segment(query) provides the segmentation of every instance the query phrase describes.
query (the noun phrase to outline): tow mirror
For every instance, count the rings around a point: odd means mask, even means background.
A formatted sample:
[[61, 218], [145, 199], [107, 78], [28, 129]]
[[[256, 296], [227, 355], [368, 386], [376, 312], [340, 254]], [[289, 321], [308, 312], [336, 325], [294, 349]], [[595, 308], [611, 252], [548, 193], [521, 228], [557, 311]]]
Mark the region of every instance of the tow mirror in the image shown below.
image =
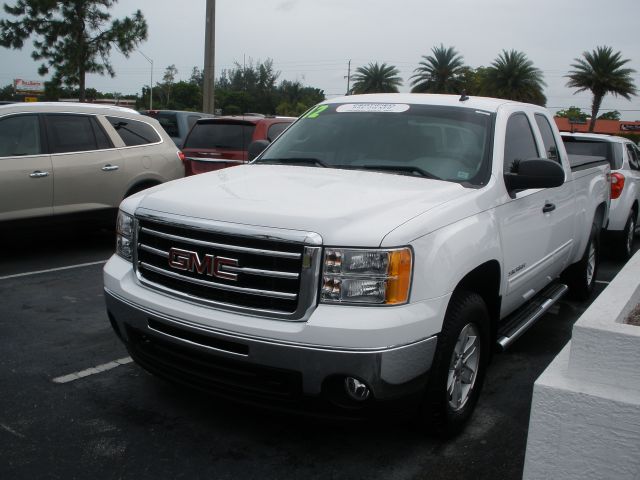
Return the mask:
[[248, 146], [248, 160], [251, 161], [255, 159], [270, 143], [269, 141], [265, 140], [257, 140], [253, 142]]
[[514, 161], [509, 172], [504, 172], [504, 179], [508, 191], [521, 190], [539, 188], [551, 188], [560, 186], [564, 183], [565, 175], [564, 169], [558, 162], [546, 159], [531, 159], [529, 160]]

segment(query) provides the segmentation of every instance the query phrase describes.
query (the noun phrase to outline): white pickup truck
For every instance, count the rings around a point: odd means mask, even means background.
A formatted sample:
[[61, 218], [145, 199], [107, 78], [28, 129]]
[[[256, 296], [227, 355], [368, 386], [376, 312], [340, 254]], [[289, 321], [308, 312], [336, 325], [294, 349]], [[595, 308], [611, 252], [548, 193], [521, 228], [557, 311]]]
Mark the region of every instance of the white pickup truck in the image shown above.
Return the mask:
[[555, 124], [545, 108], [497, 99], [432, 95], [382, 94], [344, 97], [327, 101], [310, 110], [261, 153], [253, 163], [163, 184], [126, 199], [119, 209], [117, 251], [104, 268], [106, 304], [111, 324], [138, 364], [161, 377], [230, 397], [294, 407], [304, 400], [358, 413], [403, 398], [420, 398], [420, 418], [436, 432], [451, 434], [459, 431], [474, 410], [494, 344], [504, 350], [569, 289], [578, 297], [587, 297], [593, 289], [599, 259], [599, 232], [607, 220], [610, 194], [609, 165], [603, 161], [571, 167]]

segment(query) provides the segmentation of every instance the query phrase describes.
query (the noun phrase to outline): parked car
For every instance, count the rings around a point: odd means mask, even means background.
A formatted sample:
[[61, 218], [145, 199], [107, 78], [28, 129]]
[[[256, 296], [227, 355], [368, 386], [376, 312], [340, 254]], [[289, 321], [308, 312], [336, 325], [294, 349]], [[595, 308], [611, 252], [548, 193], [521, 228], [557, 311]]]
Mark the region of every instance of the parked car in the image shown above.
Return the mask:
[[599, 234], [608, 217], [610, 166], [597, 160], [572, 169], [553, 118], [543, 107], [503, 100], [445, 95], [378, 94], [338, 97], [318, 105], [292, 125], [251, 163], [208, 175], [197, 175], [126, 198], [120, 206], [117, 251], [104, 268], [105, 298], [111, 324], [139, 366], [170, 380], [259, 404], [297, 407], [307, 398], [335, 413], [374, 414], [382, 405], [412, 398], [420, 403], [420, 410], [406, 408], [433, 431], [449, 435], [459, 431], [472, 414], [493, 349], [507, 349], [567, 291], [585, 299], [593, 292], [599, 263]]
[[215, 115], [198, 112], [170, 110], [143, 110], [141, 113], [156, 119], [174, 142], [178, 148], [182, 148], [186, 137], [188, 133], [197, 120], [204, 118], [214, 118]]
[[638, 226], [638, 216], [640, 201], [640, 149], [632, 141], [622, 137], [607, 135], [562, 132], [562, 138], [566, 149], [574, 162], [586, 157], [600, 157], [606, 159], [610, 165], [612, 171], [611, 180], [611, 206], [609, 218], [605, 233], [612, 245], [612, 254], [623, 260], [630, 258], [633, 252], [633, 245]]
[[182, 150], [185, 156], [185, 168], [187, 176], [197, 174], [246, 163], [250, 160], [249, 149], [254, 142], [267, 144], [272, 141], [286, 129], [296, 119], [292, 117], [283, 117], [265, 116], [257, 114], [248, 114], [240, 116], [230, 116], [198, 120], [193, 127], [184, 143]]
[[0, 107], [0, 221], [65, 215], [83, 212], [114, 211], [123, 198], [142, 189], [184, 176], [184, 167], [176, 147], [157, 121], [126, 108], [76, 103], [20, 103]]

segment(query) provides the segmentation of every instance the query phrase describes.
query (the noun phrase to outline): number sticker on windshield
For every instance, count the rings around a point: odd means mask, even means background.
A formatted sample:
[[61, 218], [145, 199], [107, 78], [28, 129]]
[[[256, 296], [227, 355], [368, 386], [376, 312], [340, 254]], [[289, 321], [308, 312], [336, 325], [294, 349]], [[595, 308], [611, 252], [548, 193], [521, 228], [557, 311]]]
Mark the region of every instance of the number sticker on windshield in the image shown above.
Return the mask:
[[400, 113], [408, 111], [410, 107], [408, 104], [371, 103], [359, 103], [355, 104], [344, 104], [339, 106], [335, 111], [339, 113], [365, 112], [388, 113]]
[[323, 112], [330, 107], [327, 105], [321, 105], [314, 108], [309, 112], [306, 114], [304, 118], [307, 118], [314, 119], [316, 118]]

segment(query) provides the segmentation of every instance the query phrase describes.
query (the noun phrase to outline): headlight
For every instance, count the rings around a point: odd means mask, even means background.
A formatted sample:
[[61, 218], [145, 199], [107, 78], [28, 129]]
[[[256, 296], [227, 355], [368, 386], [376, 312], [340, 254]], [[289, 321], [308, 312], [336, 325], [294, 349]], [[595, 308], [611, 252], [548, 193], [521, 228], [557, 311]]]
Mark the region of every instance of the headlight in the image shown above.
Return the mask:
[[325, 303], [338, 303], [379, 304], [394, 305], [406, 303], [409, 297], [412, 269], [412, 252], [410, 248], [390, 249], [349, 249], [327, 248], [324, 253], [323, 266], [323, 280], [321, 292], [321, 301]]
[[116, 231], [117, 235], [116, 240], [116, 253], [125, 259], [131, 261], [133, 258], [133, 235], [135, 228], [134, 217], [119, 210], [116, 225]]

